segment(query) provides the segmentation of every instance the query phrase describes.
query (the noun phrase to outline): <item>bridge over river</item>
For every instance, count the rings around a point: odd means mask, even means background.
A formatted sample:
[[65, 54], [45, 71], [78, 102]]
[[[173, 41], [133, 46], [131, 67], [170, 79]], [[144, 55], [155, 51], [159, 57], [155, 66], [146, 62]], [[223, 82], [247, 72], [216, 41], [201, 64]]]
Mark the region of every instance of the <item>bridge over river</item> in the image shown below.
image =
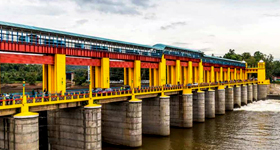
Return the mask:
[[[234, 107], [240, 107], [253, 101], [266, 99], [268, 82], [265, 75], [265, 62], [260, 61], [257, 67], [252, 68], [243, 62], [206, 55], [201, 51], [162, 44], [156, 44], [151, 46], [60, 31], [12, 23], [0, 22], [0, 51], [5, 53], [0, 53], [0, 63], [35, 64], [41, 64], [43, 68], [43, 82], [42, 89], [47, 89], [48, 94], [30, 96], [25, 93], [25, 84], [23, 80], [23, 91], [21, 95], [13, 99], [3, 98], [0, 102], [0, 129], [0, 149], [33, 150], [50, 148], [54, 150], [63, 149], [70, 149], [83, 150], [87, 149], [100, 150], [103, 142], [130, 147], [140, 147], [142, 143], [142, 134], [162, 136], [170, 136], [170, 126], [185, 128], [193, 128], [193, 122], [204, 122], [206, 118], [213, 118], [217, 115], [223, 115], [227, 111], [232, 111]], [[78, 92], [66, 92], [66, 65], [89, 66], [90, 83], [88, 91]], [[118, 68], [123, 69], [123, 80], [128, 89], [109, 90], [101, 92], [95, 92], [95, 88], [110, 89], [110, 68]], [[146, 68], [149, 72], [149, 86], [142, 86], [141, 73]], [[44, 128], [39, 127], [41, 122], [49, 124]], [[257, 78], [250, 78], [253, 73]]]

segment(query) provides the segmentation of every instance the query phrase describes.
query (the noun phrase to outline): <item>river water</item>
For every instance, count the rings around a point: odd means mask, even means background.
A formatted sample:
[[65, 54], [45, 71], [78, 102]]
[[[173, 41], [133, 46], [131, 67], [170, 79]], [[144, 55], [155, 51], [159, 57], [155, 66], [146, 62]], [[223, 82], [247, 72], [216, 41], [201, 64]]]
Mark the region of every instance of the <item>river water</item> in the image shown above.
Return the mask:
[[259, 149], [280, 149], [280, 100], [268, 100], [264, 101], [260, 101], [249, 104], [240, 109], [236, 109], [231, 112], [226, 112], [226, 115], [218, 116], [214, 119], [206, 119], [206, 123], [194, 123], [193, 128], [189, 129], [171, 128], [170, 137], [143, 136], [143, 145], [139, 148], [130, 148], [118, 147], [111, 145], [103, 144], [103, 150], [122, 150], [126, 149], [133, 150], [192, 150], [213, 149], [217, 150], [234, 149], [254, 150]]

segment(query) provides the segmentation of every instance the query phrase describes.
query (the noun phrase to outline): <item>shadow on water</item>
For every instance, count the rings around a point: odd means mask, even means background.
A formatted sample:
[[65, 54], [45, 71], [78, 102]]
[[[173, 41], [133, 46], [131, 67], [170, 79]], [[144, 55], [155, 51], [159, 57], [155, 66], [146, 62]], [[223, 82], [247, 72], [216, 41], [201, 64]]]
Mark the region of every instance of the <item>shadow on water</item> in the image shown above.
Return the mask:
[[143, 135], [143, 146], [139, 148], [130, 148], [118, 147], [111, 145], [103, 144], [103, 150], [117, 150], [121, 149], [148, 150], [184, 150], [217, 149], [221, 150], [228, 149], [244, 149], [248, 150], [253, 149], [279, 149], [280, 145], [280, 101], [266, 100], [268, 101], [262, 101], [256, 102], [230, 112], [226, 112], [226, 115], [216, 115], [216, 119], [206, 119], [205, 123], [194, 123], [193, 128], [189, 129], [175, 128], [171, 128], [171, 133], [169, 137], [147, 136]]

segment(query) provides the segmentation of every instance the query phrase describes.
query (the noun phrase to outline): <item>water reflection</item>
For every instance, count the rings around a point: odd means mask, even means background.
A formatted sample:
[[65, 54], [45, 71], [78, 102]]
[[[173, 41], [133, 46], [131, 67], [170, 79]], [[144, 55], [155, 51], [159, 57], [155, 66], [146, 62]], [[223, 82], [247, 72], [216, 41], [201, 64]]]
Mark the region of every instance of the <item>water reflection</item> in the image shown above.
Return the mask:
[[[214, 119], [206, 119], [206, 123], [195, 123], [193, 128], [189, 129], [171, 128], [171, 135], [168, 137], [159, 137], [143, 136], [143, 145], [141, 148], [137, 148], [134, 150], [187, 150], [194, 149], [192, 150], [209, 149], [218, 149], [222, 150], [227, 149], [244, 149], [248, 150], [255, 149], [279, 149], [280, 145], [280, 101], [274, 100], [268, 100], [266, 101], [261, 101], [252, 103], [245, 106], [240, 109], [236, 109], [232, 112], [227, 112], [226, 115], [218, 116]], [[112, 150], [125, 149], [123, 148], [110, 145], [103, 145], [103, 150]]]

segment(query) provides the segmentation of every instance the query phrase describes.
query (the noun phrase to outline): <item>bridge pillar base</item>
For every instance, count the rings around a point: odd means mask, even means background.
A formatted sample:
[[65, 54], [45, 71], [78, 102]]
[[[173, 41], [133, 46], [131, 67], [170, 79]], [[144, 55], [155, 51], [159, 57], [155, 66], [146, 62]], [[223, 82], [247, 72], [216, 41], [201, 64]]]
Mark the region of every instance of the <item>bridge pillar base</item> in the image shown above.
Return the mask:
[[258, 99], [258, 85], [257, 84], [253, 84], [253, 101], [257, 101]]
[[139, 100], [137, 101], [115, 102], [113, 103], [103, 104], [102, 109], [102, 137], [104, 142], [116, 145], [120, 145], [130, 147], [140, 147], [142, 144], [142, 102], [143, 101]]
[[266, 100], [267, 98], [267, 88], [268, 88], [267, 84], [259, 84], [258, 87], [258, 100]]
[[170, 120], [171, 126], [178, 127], [187, 128], [191, 128], [193, 125], [193, 94], [191, 93], [187, 93], [189, 94], [185, 94], [178, 96], [171, 96], [170, 99]]
[[48, 111], [48, 126], [49, 136], [50, 150], [54, 150], [75, 149], [86, 150], [86, 149], [101, 150], [101, 107], [100, 105], [97, 107], [91, 107], [87, 106], [84, 108], [71, 108]]
[[205, 122], [205, 95], [204, 91], [196, 91], [198, 92], [194, 92], [193, 99], [193, 121], [196, 122]]
[[236, 86], [235, 88], [234, 86], [234, 108], [241, 108], [241, 87], [240, 86]]
[[247, 98], [248, 98], [247, 93], [248, 93], [247, 89], [247, 85], [242, 85], [241, 88], [241, 106], [247, 105], [247, 101], [248, 103]]
[[226, 96], [225, 99], [225, 107], [226, 111], [232, 111], [234, 106], [234, 93], [233, 95], [234, 91], [233, 93], [233, 88], [226, 88], [225, 95]]
[[205, 97], [205, 117], [208, 118], [215, 118], [215, 91], [213, 90], [208, 90], [207, 92], [206, 90]]
[[216, 89], [215, 94], [215, 113], [218, 115], [224, 115], [225, 113], [225, 89]]
[[142, 104], [142, 121], [143, 125], [142, 129], [142, 133], [145, 134], [155, 135], [166, 136], [170, 135], [170, 97], [168, 96], [162, 96], [154, 98], [143, 99]]
[[253, 101], [253, 86], [254, 85], [250, 84], [246, 87], [248, 88], [247, 91], [248, 89], [247, 97], [247, 101], [248, 103], [252, 103]]

